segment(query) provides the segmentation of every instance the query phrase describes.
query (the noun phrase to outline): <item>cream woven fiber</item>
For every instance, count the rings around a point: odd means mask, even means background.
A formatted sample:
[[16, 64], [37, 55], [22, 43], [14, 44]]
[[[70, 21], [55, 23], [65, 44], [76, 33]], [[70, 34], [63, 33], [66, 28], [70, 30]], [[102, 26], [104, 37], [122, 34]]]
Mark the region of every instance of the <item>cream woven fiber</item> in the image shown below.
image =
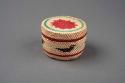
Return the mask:
[[[57, 16], [49, 18], [48, 18], [42, 21], [41, 26], [41, 32], [42, 32], [41, 36], [43, 44], [42, 43], [44, 51], [49, 57], [61, 60], [71, 60], [76, 58], [80, 56], [83, 52], [85, 48], [85, 44], [87, 36], [86, 33], [87, 35], [87, 30], [86, 23], [80, 19], [74, 17], [68, 16]], [[51, 22], [52, 22], [56, 20], [60, 20], [58, 19], [66, 20], [66, 22], [70, 22], [69, 21], [76, 23], [77, 27], [76, 28], [68, 29], [61, 29], [52, 25], [51, 26]]]

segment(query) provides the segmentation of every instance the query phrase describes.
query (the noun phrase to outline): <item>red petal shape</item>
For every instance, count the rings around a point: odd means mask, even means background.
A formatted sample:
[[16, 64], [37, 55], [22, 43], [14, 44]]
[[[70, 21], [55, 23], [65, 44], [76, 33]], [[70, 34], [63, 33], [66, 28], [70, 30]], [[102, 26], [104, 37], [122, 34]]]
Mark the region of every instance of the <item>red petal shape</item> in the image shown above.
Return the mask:
[[59, 20], [54, 20], [52, 23], [52, 25], [56, 27], [56, 28], [65, 29], [69, 29], [76, 28], [74, 27], [79, 25], [75, 24], [75, 22], [71, 22], [70, 20], [66, 20], [58, 19]]

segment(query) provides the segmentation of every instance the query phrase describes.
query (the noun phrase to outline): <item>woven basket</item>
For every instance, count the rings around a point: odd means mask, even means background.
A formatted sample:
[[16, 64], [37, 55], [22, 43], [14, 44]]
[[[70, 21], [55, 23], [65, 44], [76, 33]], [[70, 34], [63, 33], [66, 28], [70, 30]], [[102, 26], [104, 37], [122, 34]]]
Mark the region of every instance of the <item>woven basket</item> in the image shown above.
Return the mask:
[[74, 17], [68, 16], [54, 16], [56, 17], [51, 17], [46, 19], [42, 21], [41, 26], [41, 30], [42, 34], [41, 35], [43, 48], [46, 55], [47, 54], [49, 57], [61, 60], [71, 60], [77, 58], [84, 52], [85, 48], [85, 44], [87, 36], [87, 30], [86, 23], [82, 20]]

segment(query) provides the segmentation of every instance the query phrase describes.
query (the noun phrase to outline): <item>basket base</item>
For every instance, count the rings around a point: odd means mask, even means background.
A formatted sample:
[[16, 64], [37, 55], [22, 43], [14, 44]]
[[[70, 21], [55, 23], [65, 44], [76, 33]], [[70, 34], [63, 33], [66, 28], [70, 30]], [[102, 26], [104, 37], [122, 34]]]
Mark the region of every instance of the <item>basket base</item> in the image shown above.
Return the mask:
[[59, 60], [63, 60], [67, 61], [68, 60], [72, 60], [80, 57], [80, 55], [84, 52], [80, 52], [80, 53], [73, 56], [69, 56], [65, 57], [53, 55], [45, 51], [44, 51], [47, 56], [51, 58]]

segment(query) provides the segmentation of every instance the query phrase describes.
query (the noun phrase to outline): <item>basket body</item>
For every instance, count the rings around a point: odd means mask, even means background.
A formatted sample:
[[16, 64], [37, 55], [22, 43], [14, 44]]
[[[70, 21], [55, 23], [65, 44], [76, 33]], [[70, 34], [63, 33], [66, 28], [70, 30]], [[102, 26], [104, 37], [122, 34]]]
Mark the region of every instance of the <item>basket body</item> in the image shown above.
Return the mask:
[[86, 23], [83, 21], [77, 18], [69, 16], [58, 16], [54, 17], [48, 18], [42, 21], [41, 26], [41, 32], [42, 32], [41, 34], [43, 50], [44, 50], [45, 54], [47, 54], [49, 57], [61, 60], [71, 60], [77, 58], [84, 52], [85, 48], [85, 44], [87, 36], [87, 30]]

